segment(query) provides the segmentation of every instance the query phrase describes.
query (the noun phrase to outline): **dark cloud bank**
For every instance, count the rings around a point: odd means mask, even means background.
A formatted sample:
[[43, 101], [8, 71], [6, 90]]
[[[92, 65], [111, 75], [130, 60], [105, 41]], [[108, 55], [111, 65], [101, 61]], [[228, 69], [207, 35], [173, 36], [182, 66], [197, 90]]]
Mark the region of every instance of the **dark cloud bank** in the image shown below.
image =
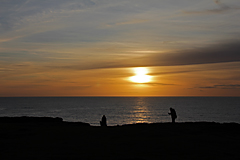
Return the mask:
[[223, 43], [213, 45], [211, 46], [195, 48], [193, 49], [183, 50], [167, 53], [158, 53], [150, 54], [146, 56], [143, 56], [139, 58], [122, 60], [114, 59], [116, 60], [107, 60], [103, 62], [74, 65], [62, 66], [51, 66], [52, 68], [59, 69], [65, 69], [84, 70], [95, 69], [114, 68], [135, 67], [139, 67], [162, 66], [174, 66], [183, 65], [206, 64], [217, 63], [232, 62], [236, 62], [240, 61], [240, 41], [233, 42]]
[[169, 66], [186, 65], [203, 64], [216, 63], [231, 62], [235, 62], [240, 61], [240, 41], [237, 41], [233, 42], [217, 44], [203, 48], [200, 48], [202, 47], [186, 50], [182, 50], [174, 52], [168, 53], [151, 54], [140, 58], [128, 60], [125, 61], [120, 63], [111, 63], [99, 66], [91, 66], [94, 67], [104, 68], [125, 67], [150, 66]]
[[165, 66], [184, 65], [203, 64], [212, 63], [233, 62], [240, 61], [240, 41], [228, 43], [223, 44], [219, 44], [202, 48], [198, 48], [186, 50], [179, 51], [174, 53], [167, 53], [155, 55], [147, 59], [150, 59], [152, 64], [158, 66]]

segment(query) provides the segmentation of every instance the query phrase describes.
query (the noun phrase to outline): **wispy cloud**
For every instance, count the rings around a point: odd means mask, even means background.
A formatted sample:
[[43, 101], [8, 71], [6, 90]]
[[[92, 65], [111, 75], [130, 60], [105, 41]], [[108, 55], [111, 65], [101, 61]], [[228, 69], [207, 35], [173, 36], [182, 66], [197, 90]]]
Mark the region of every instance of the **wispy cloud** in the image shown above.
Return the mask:
[[236, 10], [240, 9], [240, 7], [237, 7], [229, 6], [225, 4], [220, 2], [220, 0], [214, 0], [215, 4], [219, 7], [218, 8], [212, 9], [201, 10], [197, 11], [198, 10], [193, 11], [195, 10], [189, 11], [183, 11], [183, 13], [188, 14], [213, 14], [224, 13], [228, 11]]
[[7, 0], [9, 1], [1, 1], [0, 4], [0, 14], [1, 12], [0, 21], [1, 27], [5, 29], [10, 29], [17, 25], [21, 24], [21, 23], [29, 21], [29, 22], [37, 20], [41, 17], [45, 17], [55, 13], [60, 13], [65, 11], [69, 11], [80, 10], [94, 6], [94, 2], [90, 0], [73, 0], [67, 1], [61, 0], [55, 1], [57, 0], [42, 1], [34, 0], [28, 1], [30, 0], [21, 0], [17, 1], [11, 0]]
[[135, 19], [127, 21], [126, 21], [114, 23], [112, 24], [107, 24], [108, 27], [114, 26], [125, 25], [136, 24], [148, 22], [150, 20], [144, 19]]
[[[144, 85], [157, 86], [164, 86], [175, 85], [177, 84], [173, 84], [161, 83], [143, 83]], [[142, 84], [141, 83], [141, 85], [142, 85]]]
[[202, 86], [197, 88], [206, 89], [213, 89], [217, 88], [222, 89], [240, 89], [240, 84], [229, 84], [225, 85], [227, 84], [223, 84], [221, 85], [206, 86]]
[[23, 85], [19, 84], [18, 85], [8, 86], [5, 88], [11, 88], [18, 89], [22, 88], [26, 89], [35, 88], [39, 88], [49, 86], [47, 85], [41, 85], [33, 84], [29, 84], [25, 85], [27, 84], [21, 84]]
[[[165, 53], [158, 53], [160, 54], [155, 53], [144, 55], [140, 57], [136, 58], [124, 59], [125, 60], [120, 59], [112, 60], [108, 59], [94, 63], [78, 65], [56, 66], [54, 67], [59, 68], [66, 69], [85, 70], [92, 69], [115, 68], [130, 67], [153, 66], [172, 66], [183, 65], [206, 64], [215, 63], [232, 62], [236, 62], [240, 61], [240, 41], [236, 41], [232, 42], [222, 43], [211, 45], [206, 47], [202, 47], [185, 50], [174, 51]], [[55, 66], [50, 66], [53, 67]]]
[[22, 37], [24, 36], [15, 36], [13, 37], [3, 38], [1, 39], [0, 37], [0, 43], [5, 42], [11, 41]]

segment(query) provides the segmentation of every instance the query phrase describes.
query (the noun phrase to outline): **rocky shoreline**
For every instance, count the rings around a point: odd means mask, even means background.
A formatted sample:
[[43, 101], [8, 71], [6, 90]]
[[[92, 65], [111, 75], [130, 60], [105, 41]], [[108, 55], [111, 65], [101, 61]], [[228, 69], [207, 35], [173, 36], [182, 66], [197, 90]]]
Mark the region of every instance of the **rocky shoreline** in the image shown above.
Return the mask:
[[234, 123], [196, 122], [189, 122], [172, 124], [168, 123], [136, 124], [129, 124], [118, 126], [103, 127], [97, 126], [92, 126], [87, 123], [79, 122], [65, 122], [61, 118], [41, 117], [0, 117], [0, 159], [17, 159], [21, 158], [26, 159], [103, 159], [139, 159], [143, 160], [152, 159], [239, 159], [240, 137], [240, 124]]

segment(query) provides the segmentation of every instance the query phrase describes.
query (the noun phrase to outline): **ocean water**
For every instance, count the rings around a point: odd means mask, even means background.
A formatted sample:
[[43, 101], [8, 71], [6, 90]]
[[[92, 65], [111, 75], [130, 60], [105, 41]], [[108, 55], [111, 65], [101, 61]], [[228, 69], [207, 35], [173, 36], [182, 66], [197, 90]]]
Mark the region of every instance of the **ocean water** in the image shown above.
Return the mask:
[[12, 98], [6, 98], [2, 97], [0, 100], [0, 117], [7, 116], [25, 116], [48, 117], [61, 117], [64, 121], [77, 122], [84, 122], [89, 123], [94, 126], [100, 126], [99, 122], [104, 114], [106, 115], [108, 125], [112, 126], [117, 125], [139, 123], [148, 123], [171, 122], [171, 118], [168, 114], [170, 106], [176, 110], [178, 118], [177, 117], [176, 122], [196, 122], [201, 121], [218, 122], [222, 123], [227, 122], [233, 122], [240, 123], [240, 97], [50, 97], [44, 98], [46, 97]]

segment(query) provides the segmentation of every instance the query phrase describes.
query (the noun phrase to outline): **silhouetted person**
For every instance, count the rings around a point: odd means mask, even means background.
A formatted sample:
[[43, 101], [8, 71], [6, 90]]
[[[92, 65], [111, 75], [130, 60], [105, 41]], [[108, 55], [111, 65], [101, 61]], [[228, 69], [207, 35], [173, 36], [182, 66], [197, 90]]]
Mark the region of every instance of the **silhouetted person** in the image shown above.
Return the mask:
[[107, 126], [107, 120], [105, 115], [103, 115], [102, 118], [101, 122], [100, 120], [100, 125], [103, 126]]
[[175, 123], [175, 118], [176, 120], [177, 116], [175, 109], [171, 108], [170, 109], [170, 113], [167, 114], [171, 115], [172, 121], [172, 123]]

